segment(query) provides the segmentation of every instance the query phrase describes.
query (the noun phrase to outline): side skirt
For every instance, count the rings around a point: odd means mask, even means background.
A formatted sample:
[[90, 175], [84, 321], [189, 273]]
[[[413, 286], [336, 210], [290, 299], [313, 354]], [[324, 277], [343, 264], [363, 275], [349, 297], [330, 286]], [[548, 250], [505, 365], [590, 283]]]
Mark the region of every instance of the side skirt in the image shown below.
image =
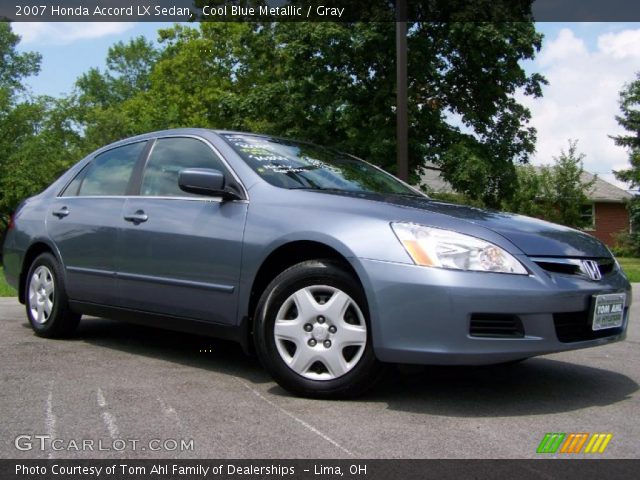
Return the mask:
[[69, 306], [73, 311], [87, 315], [112, 319], [135, 324], [213, 337], [238, 342], [246, 353], [250, 352], [248, 328], [248, 322], [245, 318], [240, 325], [229, 325], [196, 320], [191, 318], [170, 316], [157, 313], [142, 311], [84, 302], [69, 300]]

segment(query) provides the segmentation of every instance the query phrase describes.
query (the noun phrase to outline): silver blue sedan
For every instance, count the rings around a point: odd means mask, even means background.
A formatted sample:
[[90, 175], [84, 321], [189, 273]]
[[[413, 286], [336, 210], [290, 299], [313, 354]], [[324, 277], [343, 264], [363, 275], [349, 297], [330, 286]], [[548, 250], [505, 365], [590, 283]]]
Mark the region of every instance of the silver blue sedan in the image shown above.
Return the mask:
[[324, 398], [355, 396], [374, 384], [388, 363], [479, 365], [508, 362], [548, 353], [607, 344], [625, 338], [631, 287], [610, 251], [598, 240], [580, 231], [526, 217], [437, 202], [381, 170], [352, 156], [310, 144], [255, 134], [197, 129], [182, 129], [146, 134], [108, 145], [81, 160], [43, 192], [23, 202], [14, 215], [4, 246], [3, 259], [6, 278], [17, 289], [33, 331], [46, 338], [72, 334], [83, 313], [236, 340], [248, 351], [254, 351], [279, 384], [297, 394]]

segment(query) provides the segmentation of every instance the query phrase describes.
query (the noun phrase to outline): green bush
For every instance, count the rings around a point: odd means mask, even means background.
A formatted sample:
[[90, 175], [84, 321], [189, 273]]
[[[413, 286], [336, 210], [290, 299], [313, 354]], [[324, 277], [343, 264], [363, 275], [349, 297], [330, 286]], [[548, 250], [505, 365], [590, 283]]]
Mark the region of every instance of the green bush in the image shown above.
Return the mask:
[[637, 233], [621, 232], [615, 235], [615, 246], [611, 248], [614, 255], [622, 257], [640, 257], [640, 234]]

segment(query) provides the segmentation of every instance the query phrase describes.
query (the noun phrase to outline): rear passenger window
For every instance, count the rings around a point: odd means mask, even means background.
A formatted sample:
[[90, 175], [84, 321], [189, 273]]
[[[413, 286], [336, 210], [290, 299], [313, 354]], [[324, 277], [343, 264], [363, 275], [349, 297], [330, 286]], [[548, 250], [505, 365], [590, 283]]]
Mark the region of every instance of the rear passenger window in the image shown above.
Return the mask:
[[60, 196], [64, 197], [75, 196], [78, 194], [79, 188], [89, 167], [89, 163], [82, 168], [82, 169], [73, 179], [64, 190], [60, 195]]
[[128, 186], [134, 166], [145, 146], [147, 142], [139, 142], [120, 147], [114, 148], [95, 157], [90, 166], [80, 186], [78, 193], [79, 196], [119, 196], [126, 195]]
[[204, 168], [215, 169], [226, 173], [223, 163], [210, 147], [203, 142], [193, 138], [163, 138], [156, 141], [145, 169], [141, 187], [141, 195], [148, 196], [175, 196], [184, 197], [197, 195], [185, 192], [180, 189], [178, 183], [178, 175], [180, 170], [187, 168]]

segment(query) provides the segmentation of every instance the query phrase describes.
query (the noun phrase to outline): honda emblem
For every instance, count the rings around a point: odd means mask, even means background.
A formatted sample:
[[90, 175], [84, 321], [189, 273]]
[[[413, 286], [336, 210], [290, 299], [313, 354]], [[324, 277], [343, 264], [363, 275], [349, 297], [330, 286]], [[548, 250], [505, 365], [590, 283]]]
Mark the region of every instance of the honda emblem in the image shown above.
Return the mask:
[[600, 281], [602, 277], [597, 261], [591, 260], [583, 260], [582, 262], [583, 270], [588, 276], [591, 280], [596, 281]]

